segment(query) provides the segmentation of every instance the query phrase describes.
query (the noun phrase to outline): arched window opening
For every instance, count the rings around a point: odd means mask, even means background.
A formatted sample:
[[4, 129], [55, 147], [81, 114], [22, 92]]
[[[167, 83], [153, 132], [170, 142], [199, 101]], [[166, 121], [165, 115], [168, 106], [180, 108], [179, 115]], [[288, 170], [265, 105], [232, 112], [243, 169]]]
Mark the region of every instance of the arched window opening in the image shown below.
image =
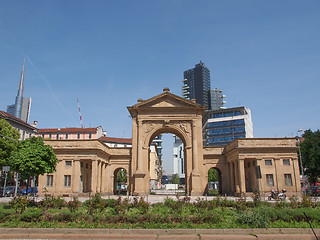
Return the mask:
[[208, 181], [207, 194], [210, 196], [217, 196], [221, 194], [222, 192], [221, 174], [220, 170], [217, 168], [210, 168], [208, 172]]
[[118, 168], [114, 173], [114, 194], [119, 195], [126, 195], [127, 193], [127, 171], [123, 168]]
[[150, 187], [150, 194], [185, 195], [186, 190], [185, 185], [185, 170], [184, 145], [182, 140], [177, 136], [171, 133], [166, 133], [166, 132], [158, 135], [151, 141], [149, 155], [149, 165]]

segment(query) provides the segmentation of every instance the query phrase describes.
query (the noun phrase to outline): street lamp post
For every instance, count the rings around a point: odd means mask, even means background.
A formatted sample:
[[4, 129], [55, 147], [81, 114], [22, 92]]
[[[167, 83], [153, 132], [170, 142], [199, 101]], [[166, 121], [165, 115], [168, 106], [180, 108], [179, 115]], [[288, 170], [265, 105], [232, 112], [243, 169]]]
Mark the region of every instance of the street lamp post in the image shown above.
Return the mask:
[[298, 153], [299, 157], [300, 165], [302, 180], [302, 193], [305, 194], [305, 192], [304, 185], [305, 187], [304, 180], [304, 170], [302, 162], [301, 150], [300, 145], [300, 140], [298, 134], [304, 130], [300, 129], [297, 132], [297, 139], [298, 149]]

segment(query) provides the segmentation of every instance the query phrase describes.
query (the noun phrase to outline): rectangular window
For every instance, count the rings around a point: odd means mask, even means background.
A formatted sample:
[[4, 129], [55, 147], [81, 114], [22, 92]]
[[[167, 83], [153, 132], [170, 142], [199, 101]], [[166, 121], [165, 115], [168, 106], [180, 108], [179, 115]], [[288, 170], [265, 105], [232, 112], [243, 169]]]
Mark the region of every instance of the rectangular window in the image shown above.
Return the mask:
[[52, 134], [49, 134], [49, 138], [51, 139], [52, 138]]
[[45, 135], [43, 134], [42, 134], [42, 135], [43, 140]]
[[265, 160], [265, 165], [267, 166], [271, 166], [272, 164], [272, 160]]
[[68, 139], [68, 134], [65, 134], [65, 139]]
[[290, 159], [283, 159], [283, 165], [290, 165]]
[[80, 139], [80, 134], [77, 134], [77, 139]]
[[59, 139], [59, 134], [56, 134], [56, 139]]
[[53, 185], [53, 175], [47, 175], [47, 182], [46, 186], [48, 187], [52, 187]]
[[266, 180], [267, 186], [271, 187], [275, 185], [274, 184], [273, 174], [266, 174]]
[[284, 174], [285, 180], [285, 185], [288, 186], [292, 186], [292, 179], [291, 174]]
[[256, 164], [256, 160], [253, 161], [253, 165], [255, 168]]
[[250, 168], [250, 162], [248, 162], [248, 168]]
[[64, 186], [66, 187], [70, 187], [71, 185], [71, 175], [64, 175]]
[[93, 138], [92, 137], [92, 134], [90, 132], [89, 134], [89, 139]]
[[65, 161], [65, 166], [72, 166], [72, 161]]

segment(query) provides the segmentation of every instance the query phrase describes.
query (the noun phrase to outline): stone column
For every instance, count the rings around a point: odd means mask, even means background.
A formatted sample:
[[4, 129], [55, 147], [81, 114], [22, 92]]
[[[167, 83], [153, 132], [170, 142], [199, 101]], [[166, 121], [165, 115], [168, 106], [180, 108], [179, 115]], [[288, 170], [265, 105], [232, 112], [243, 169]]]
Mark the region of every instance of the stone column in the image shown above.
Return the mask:
[[100, 187], [101, 185], [100, 190], [101, 192], [105, 192], [105, 163], [103, 162], [101, 162], [101, 183]]
[[192, 171], [191, 178], [192, 176], [191, 187], [191, 195], [198, 196], [203, 194], [205, 190], [205, 176], [203, 166], [201, 166], [201, 171], [202, 175], [201, 177], [199, 166], [201, 164], [203, 164], [202, 140], [202, 126], [201, 119], [197, 118], [193, 120], [192, 121]]
[[239, 165], [237, 160], [235, 161], [234, 162], [234, 172], [235, 186], [235, 190], [236, 194], [239, 194], [240, 192], [239, 175]]
[[114, 177], [113, 179], [114, 173], [112, 171], [112, 165], [108, 164], [106, 166], [105, 172], [106, 170], [106, 178], [105, 187], [106, 185], [105, 191], [108, 195], [112, 195], [113, 193], [113, 185]]
[[137, 127], [138, 133], [137, 146], [138, 144], [137, 151], [138, 158], [137, 161], [137, 172], [138, 174], [143, 173], [142, 166], [142, 149], [143, 151], [142, 147], [143, 145], [142, 132], [141, 134], [142, 128], [142, 122], [141, 120], [137, 120], [138, 122]]
[[62, 162], [59, 158], [59, 162], [56, 166], [56, 171], [53, 175], [53, 186], [55, 190], [54, 190], [53, 194], [58, 194], [63, 192], [64, 184], [64, 177], [62, 167], [63, 160]]
[[72, 178], [71, 180], [72, 188], [72, 192], [75, 193], [79, 193], [81, 189], [80, 188], [80, 182], [81, 168], [80, 161], [78, 160], [73, 160]]
[[93, 160], [92, 163], [91, 181], [91, 193], [94, 194], [97, 192], [97, 183], [98, 167], [98, 162], [97, 160]]
[[144, 136], [142, 133], [142, 120], [137, 120], [137, 132], [138, 130], [137, 137], [137, 162], [136, 171], [134, 174], [134, 190], [133, 194], [136, 195], [144, 195], [148, 194], [148, 190], [150, 189], [145, 189], [145, 184], [144, 179], [146, 175], [143, 169], [143, 150], [144, 152], [143, 145], [143, 141], [142, 137]]
[[98, 193], [100, 192], [101, 176], [101, 162], [99, 159], [97, 162], [97, 176], [96, 180], [97, 178], [97, 183], [96, 192]]
[[282, 180], [282, 176], [283, 174], [281, 170], [280, 172], [281, 166], [281, 162], [280, 158], [274, 158], [275, 177], [274, 182], [275, 180], [275, 186], [277, 191], [280, 191], [279, 186], [284, 186], [284, 184]]
[[292, 179], [293, 184], [295, 184], [295, 189], [297, 193], [297, 195], [301, 195], [301, 189], [300, 178], [300, 174], [299, 167], [298, 158], [292, 158], [293, 172], [294, 173], [293, 176], [294, 179]]
[[246, 182], [245, 175], [245, 170], [244, 163], [244, 159], [239, 159], [238, 162], [238, 173], [239, 179], [240, 193], [246, 193], [246, 187], [245, 180]]
[[198, 152], [197, 143], [198, 143], [197, 140], [197, 124], [196, 120], [193, 120], [192, 123], [192, 141], [193, 145], [192, 160], [192, 173], [197, 174], [199, 174], [198, 164], [197, 157]]
[[235, 180], [234, 176], [235, 178], [234, 167], [234, 162], [230, 162], [230, 189], [233, 195], [235, 191]]

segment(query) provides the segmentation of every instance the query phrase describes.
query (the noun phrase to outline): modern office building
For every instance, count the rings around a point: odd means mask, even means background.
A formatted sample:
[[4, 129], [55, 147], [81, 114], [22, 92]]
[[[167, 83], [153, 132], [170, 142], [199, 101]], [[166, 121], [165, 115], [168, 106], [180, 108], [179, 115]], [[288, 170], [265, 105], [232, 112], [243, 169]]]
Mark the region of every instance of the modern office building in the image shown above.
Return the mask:
[[162, 134], [160, 134], [154, 138], [152, 142], [154, 144], [155, 144], [158, 157], [160, 160], [161, 162], [162, 158]]
[[219, 110], [224, 108], [224, 103], [225, 105], [226, 101], [224, 101], [225, 95], [223, 95], [222, 90], [215, 88], [217, 89], [210, 89], [208, 93], [208, 98], [209, 102], [208, 107], [209, 110]]
[[173, 153], [173, 174], [178, 174], [181, 183], [184, 184], [185, 180], [185, 168], [184, 163], [185, 165], [184, 158], [184, 150], [183, 143], [180, 138], [179, 138], [175, 135], [174, 134]]
[[161, 161], [157, 153], [156, 145], [153, 142], [150, 146], [150, 150], [149, 154], [150, 162], [149, 161], [150, 167], [149, 173], [150, 175], [150, 189], [160, 189], [161, 187], [161, 182], [162, 172]]
[[30, 110], [31, 102], [31, 98], [27, 98], [23, 97], [24, 83], [24, 69], [25, 61], [24, 61], [22, 69], [20, 81], [18, 89], [18, 92], [16, 97], [15, 104], [9, 105], [7, 107], [7, 112], [12, 115], [24, 121], [24, 122], [28, 122], [29, 120]]
[[201, 60], [200, 63], [195, 65], [195, 68], [189, 69], [185, 71], [184, 72], [184, 77], [182, 89], [182, 94], [184, 98], [189, 99], [195, 99], [197, 103], [208, 107], [209, 102], [208, 100], [208, 96], [210, 88], [210, 71]]
[[251, 118], [251, 112], [249, 108], [241, 107], [235, 107], [237, 108], [219, 109], [221, 110], [206, 111], [203, 117], [203, 136], [204, 146], [214, 146], [221, 147], [225, 146], [229, 143], [238, 138], [253, 138], [253, 126]]

